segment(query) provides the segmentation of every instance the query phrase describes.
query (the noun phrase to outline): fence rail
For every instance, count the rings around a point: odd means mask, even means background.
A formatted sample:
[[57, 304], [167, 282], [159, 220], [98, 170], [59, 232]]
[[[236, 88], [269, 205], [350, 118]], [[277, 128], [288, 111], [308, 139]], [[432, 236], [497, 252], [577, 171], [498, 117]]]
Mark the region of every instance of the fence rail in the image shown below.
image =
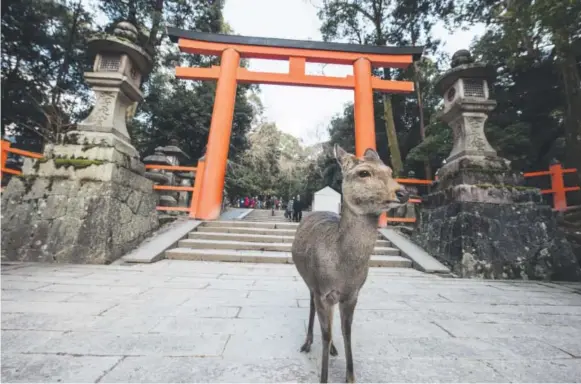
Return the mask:
[[551, 184], [551, 189], [540, 190], [542, 194], [553, 194], [553, 209], [559, 211], [563, 211], [567, 209], [567, 198], [566, 193], [581, 190], [580, 186], [565, 187], [564, 174], [577, 172], [577, 168], [570, 168], [564, 169], [560, 163], [551, 164], [548, 171], [539, 171], [524, 173], [524, 177], [527, 178], [545, 176], [550, 176]]
[[19, 175], [23, 173], [19, 170], [13, 169], [5, 167], [7, 162], [9, 153], [25, 157], [40, 159], [44, 157], [41, 153], [32, 152], [11, 147], [11, 142], [5, 140], [1, 140], [0, 153], [1, 162], [0, 165], [0, 179], [2, 178], [2, 174], [7, 173], [5, 174]]
[[184, 192], [192, 192], [192, 196], [188, 207], [183, 207], [157, 206], [156, 211], [170, 211], [187, 212], [191, 218], [195, 218], [198, 204], [199, 193], [200, 191], [204, 169], [205, 160], [202, 157], [198, 162], [197, 166], [174, 166], [151, 164], [146, 164], [146, 169], [155, 170], [177, 171], [186, 172], [196, 172], [194, 182], [192, 186], [180, 186], [154, 185], [153, 190], [164, 190]]

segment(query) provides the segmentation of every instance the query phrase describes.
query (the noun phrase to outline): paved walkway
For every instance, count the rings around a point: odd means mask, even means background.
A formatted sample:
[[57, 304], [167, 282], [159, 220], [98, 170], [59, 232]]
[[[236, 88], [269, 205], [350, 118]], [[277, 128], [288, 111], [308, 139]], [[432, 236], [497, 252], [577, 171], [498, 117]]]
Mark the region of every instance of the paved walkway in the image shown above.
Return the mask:
[[[21, 264], [2, 267], [2, 382], [297, 382], [318, 381], [320, 346], [318, 327], [311, 355], [300, 354], [299, 349], [304, 339], [308, 309], [307, 294], [292, 265], [251, 265], [172, 261], [167, 260], [152, 265], [118, 266], [41, 265]], [[355, 373], [359, 382], [581, 382], [581, 286], [577, 284], [454, 280], [429, 276], [413, 270], [376, 269], [371, 271], [355, 315], [354, 332]], [[343, 382], [345, 369], [339, 321], [335, 321], [335, 339], [340, 355], [331, 359], [330, 380]]]

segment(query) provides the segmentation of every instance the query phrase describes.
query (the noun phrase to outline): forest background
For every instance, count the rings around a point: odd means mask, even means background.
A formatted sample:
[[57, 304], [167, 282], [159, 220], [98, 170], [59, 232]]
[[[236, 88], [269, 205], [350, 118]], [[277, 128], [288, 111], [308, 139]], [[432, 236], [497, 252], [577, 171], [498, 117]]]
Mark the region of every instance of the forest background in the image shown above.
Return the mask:
[[[431, 179], [451, 150], [452, 140], [450, 128], [436, 118], [442, 102], [434, 90], [435, 79], [449, 67], [449, 58], [441, 51], [441, 43], [434, 35], [434, 24], [442, 22], [452, 30], [480, 23], [486, 25], [486, 32], [469, 47], [475, 59], [491, 65], [498, 70], [491, 96], [499, 102], [486, 124], [486, 136], [501, 156], [508, 158], [516, 171], [544, 170], [555, 159], [580, 171], [567, 180], [567, 185], [578, 185], [581, 177], [581, 3], [576, 0], [321, 0], [317, 5], [324, 40], [376, 45], [424, 45], [427, 55], [406, 70], [376, 69], [376, 75], [386, 79], [403, 79], [416, 82], [416, 92], [410, 95], [374, 94], [377, 146], [380, 156], [403, 178], [413, 171], [416, 177]], [[1, 50], [2, 136], [10, 138], [16, 147], [40, 152], [45, 144], [57, 142], [90, 112], [93, 95], [83, 80], [83, 73], [91, 67], [93, 59], [86, 54], [87, 38], [119, 21], [126, 20], [135, 24], [142, 33], [142, 42], [155, 47], [155, 67], [142, 86], [146, 98], [127, 121], [133, 143], [144, 157], [175, 137], [194, 163], [205, 151], [216, 83], [175, 80], [172, 69], [177, 65], [206, 66], [219, 64], [217, 58], [179, 54], [165, 34], [165, 26], [171, 26], [205, 32], [235, 34], [223, 18], [224, 0], [96, 0], [100, 14], [107, 17], [107, 27], [97, 26], [95, 10], [81, 0], [4, 0], [2, 4]], [[340, 191], [341, 175], [331, 150], [334, 143], [354, 152], [353, 104], [349, 103], [327, 123], [327, 140], [308, 146], [297, 138], [278, 129], [275, 123], [265, 119], [259, 86], [239, 85], [237, 94], [226, 184], [228, 197], [274, 195], [285, 199], [300, 194], [309, 202], [314, 191], [328, 185]], [[581, 204], [581, 194], [570, 194], [570, 204]]]

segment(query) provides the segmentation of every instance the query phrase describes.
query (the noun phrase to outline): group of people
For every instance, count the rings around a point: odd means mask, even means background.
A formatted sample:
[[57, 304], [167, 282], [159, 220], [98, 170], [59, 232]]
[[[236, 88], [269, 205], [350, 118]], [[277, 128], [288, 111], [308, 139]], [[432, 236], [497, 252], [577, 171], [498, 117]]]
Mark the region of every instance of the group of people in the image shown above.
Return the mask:
[[284, 209], [285, 211], [284, 215], [289, 221], [300, 222], [302, 218], [302, 212], [305, 208], [304, 204], [301, 200], [298, 194], [296, 198], [292, 198], [285, 204], [282, 199], [275, 196], [261, 196], [249, 197], [247, 196], [238, 198], [234, 200], [232, 206], [240, 208], [263, 209], [271, 209], [274, 216], [274, 210], [279, 210]]
[[260, 196], [251, 197], [245, 196], [237, 199], [235, 206], [239, 208], [265, 209], [274, 209], [278, 210], [282, 208], [282, 200], [274, 196]]
[[287, 204], [285, 211], [285, 217], [290, 221], [296, 222], [300, 222], [302, 218], [302, 212], [304, 208], [303, 202], [301, 200], [299, 195], [297, 195], [295, 200], [291, 198]]

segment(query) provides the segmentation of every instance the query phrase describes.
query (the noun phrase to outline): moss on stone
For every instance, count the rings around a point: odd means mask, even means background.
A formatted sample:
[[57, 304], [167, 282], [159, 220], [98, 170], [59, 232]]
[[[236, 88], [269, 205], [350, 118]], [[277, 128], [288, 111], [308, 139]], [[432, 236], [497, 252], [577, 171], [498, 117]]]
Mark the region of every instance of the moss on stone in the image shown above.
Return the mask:
[[54, 159], [54, 163], [57, 168], [63, 167], [67, 167], [71, 166], [76, 169], [81, 169], [89, 167], [93, 165], [100, 165], [104, 164], [104, 161], [98, 160], [94, 160], [79, 158], [73, 159], [57, 158]]

